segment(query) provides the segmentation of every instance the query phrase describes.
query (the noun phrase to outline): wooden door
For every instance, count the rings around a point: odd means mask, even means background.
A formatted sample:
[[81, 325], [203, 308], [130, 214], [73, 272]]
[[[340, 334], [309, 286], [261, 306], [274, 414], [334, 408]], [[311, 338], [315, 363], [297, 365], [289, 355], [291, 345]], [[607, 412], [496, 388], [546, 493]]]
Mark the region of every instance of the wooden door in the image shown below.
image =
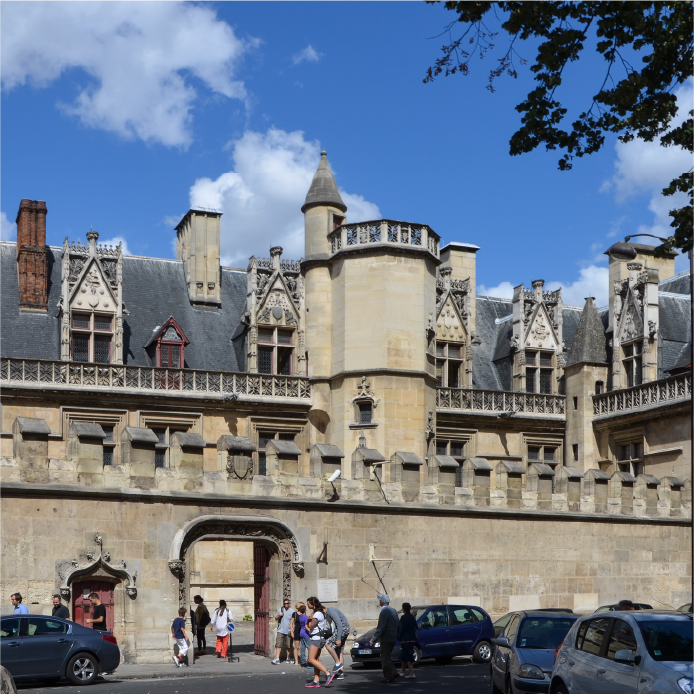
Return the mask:
[[254, 543], [254, 653], [265, 656], [269, 656], [269, 585], [270, 577], [269, 554], [268, 549], [260, 543]]
[[92, 613], [93, 609], [89, 597], [91, 592], [97, 593], [102, 603], [106, 608], [106, 623], [107, 631], [113, 631], [114, 625], [114, 584], [100, 580], [83, 580], [72, 584], [73, 606], [73, 619], [76, 623], [89, 628], [93, 628], [91, 624], [86, 624], [84, 620], [88, 618], [92, 618]]

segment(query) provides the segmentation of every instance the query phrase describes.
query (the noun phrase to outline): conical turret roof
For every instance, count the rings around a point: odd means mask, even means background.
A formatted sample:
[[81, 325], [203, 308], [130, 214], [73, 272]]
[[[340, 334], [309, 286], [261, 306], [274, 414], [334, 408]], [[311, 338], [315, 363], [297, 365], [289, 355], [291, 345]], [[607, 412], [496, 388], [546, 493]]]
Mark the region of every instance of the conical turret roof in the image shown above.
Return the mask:
[[577, 330], [567, 362], [567, 366], [584, 363], [601, 364], [607, 364], [607, 354], [604, 328], [593, 297], [588, 297], [582, 313]]
[[310, 207], [318, 205], [330, 205], [339, 208], [342, 212], [346, 212], [347, 208], [342, 199], [338, 190], [327, 159], [327, 152], [322, 150], [320, 162], [305, 200], [305, 202], [301, 209], [303, 213]]

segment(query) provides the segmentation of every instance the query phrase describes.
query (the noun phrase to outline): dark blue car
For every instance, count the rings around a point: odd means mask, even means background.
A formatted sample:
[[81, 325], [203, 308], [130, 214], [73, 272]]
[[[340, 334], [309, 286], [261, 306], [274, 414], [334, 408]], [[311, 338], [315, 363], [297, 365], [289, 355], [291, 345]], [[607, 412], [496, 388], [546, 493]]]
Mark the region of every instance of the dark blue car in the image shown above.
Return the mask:
[[[475, 662], [489, 663], [491, 658], [491, 642], [494, 637], [494, 628], [490, 617], [482, 608], [475, 606], [451, 605], [435, 605], [433, 606], [413, 606], [411, 611], [417, 620], [418, 628], [418, 645], [415, 650], [415, 662], [425, 658], [433, 658], [439, 663], [449, 663], [453, 657], [461, 655], [472, 655]], [[380, 661], [380, 647], [378, 643], [370, 645], [375, 628], [356, 638], [350, 652], [353, 662], [367, 663]], [[400, 644], [396, 643], [392, 657], [397, 661], [400, 656]]]
[[116, 669], [120, 661], [120, 651], [115, 637], [109, 632], [103, 632], [84, 627], [64, 619], [40, 615], [11, 615], [0, 618], [0, 661], [16, 681], [36, 679], [56, 681], [65, 676], [74, 684], [83, 685], [92, 684], [100, 672], [108, 672]]

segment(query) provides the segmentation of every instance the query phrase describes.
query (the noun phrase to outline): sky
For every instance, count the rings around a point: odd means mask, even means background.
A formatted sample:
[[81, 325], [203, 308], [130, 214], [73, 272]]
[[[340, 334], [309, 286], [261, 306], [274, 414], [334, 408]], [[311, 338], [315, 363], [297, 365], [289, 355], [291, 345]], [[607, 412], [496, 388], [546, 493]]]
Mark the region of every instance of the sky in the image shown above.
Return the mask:
[[[624, 145], [610, 138], [601, 152], [577, 161], [569, 173], [557, 170], [558, 152], [539, 151], [511, 158], [508, 142], [521, 120], [514, 108], [532, 87], [532, 45], [519, 48], [528, 65], [518, 67], [519, 77], [501, 79], [494, 94], [485, 89], [490, 62], [474, 63], [469, 77], [454, 76], [423, 85], [426, 70], [440, 54], [443, 30], [454, 17], [440, 5], [411, 2], [232, 2], [210, 3], [146, 2], [2, 2], [1, 23], [2, 130], [1, 231], [4, 240], [17, 238], [14, 222], [21, 198], [46, 200], [48, 244], [83, 238], [91, 227], [108, 243], [120, 241], [128, 254], [175, 258], [175, 226], [192, 205], [222, 210], [222, 263], [245, 268], [251, 255], [267, 257], [271, 246], [281, 245], [287, 259], [303, 256], [303, 201], [324, 148], [348, 210], [348, 222], [385, 218], [429, 224], [444, 240], [477, 244], [477, 293], [509, 298], [514, 285], [542, 278], [550, 290], [562, 286], [564, 303], [582, 306], [587, 295], [606, 305], [608, 288], [605, 249], [622, 236], [644, 231], [668, 237], [672, 198], [662, 198], [661, 189], [691, 165], [687, 153], [638, 141]], [[559, 95], [575, 114], [588, 104], [603, 75], [601, 58], [588, 54], [566, 71], [567, 89]], [[692, 82], [679, 87], [678, 97], [690, 108]], [[688, 260], [680, 257], [676, 270], [685, 270]]]

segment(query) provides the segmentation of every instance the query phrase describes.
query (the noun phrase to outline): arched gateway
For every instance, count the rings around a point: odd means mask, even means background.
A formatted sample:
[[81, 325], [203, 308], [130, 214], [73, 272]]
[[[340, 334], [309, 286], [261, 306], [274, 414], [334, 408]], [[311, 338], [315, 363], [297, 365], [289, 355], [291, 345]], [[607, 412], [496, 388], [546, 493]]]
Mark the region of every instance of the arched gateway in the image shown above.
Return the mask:
[[168, 567], [179, 580], [179, 605], [186, 608], [190, 603], [190, 572], [189, 559], [192, 547], [198, 542], [213, 540], [250, 541], [254, 542], [254, 580], [255, 652], [266, 655], [268, 651], [269, 639], [270, 578], [271, 574], [270, 566], [273, 559], [279, 563], [282, 597], [291, 599], [292, 572], [299, 577], [303, 577], [304, 565], [299, 544], [293, 532], [283, 523], [273, 518], [253, 516], [236, 516], [206, 515], [193, 519], [178, 531], [174, 537], [170, 549]]

